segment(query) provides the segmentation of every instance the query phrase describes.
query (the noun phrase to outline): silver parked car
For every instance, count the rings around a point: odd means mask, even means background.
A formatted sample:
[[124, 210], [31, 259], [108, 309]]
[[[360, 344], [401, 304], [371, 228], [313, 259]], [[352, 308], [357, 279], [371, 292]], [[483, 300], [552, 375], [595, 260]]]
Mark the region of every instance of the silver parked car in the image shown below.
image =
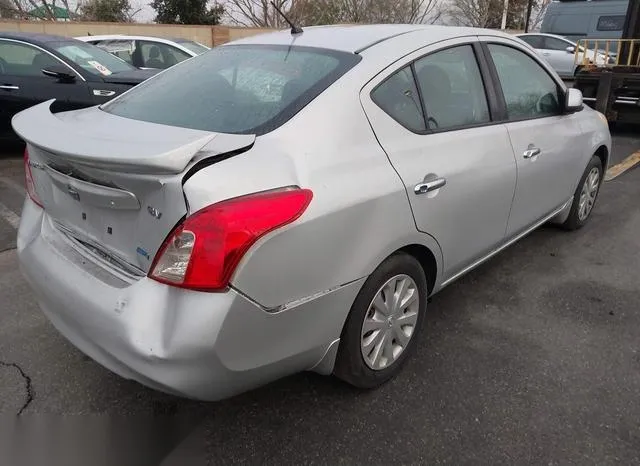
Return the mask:
[[607, 164], [612, 142], [604, 116], [582, 105], [580, 91], [566, 88], [555, 72], [524, 43], [500, 32], [452, 27], [374, 25], [345, 27], [312, 27], [297, 35], [277, 32], [233, 42], [175, 66], [100, 107], [52, 115], [47, 102], [24, 111], [13, 119], [14, 130], [28, 142], [25, 158], [28, 194], [17, 239], [21, 267], [50, 322], [75, 346], [115, 373], [167, 392], [205, 400], [221, 399], [301, 370], [332, 374], [360, 388], [376, 387], [394, 376], [415, 348], [426, 312], [427, 298], [543, 223], [552, 221], [576, 230], [589, 220]]
[[[615, 53], [608, 51], [588, 49], [564, 37], [550, 34], [537, 33], [518, 34], [516, 36], [532, 47], [545, 58], [558, 74], [564, 78], [573, 78], [578, 71], [585, 65], [592, 64], [602, 66], [608, 63], [615, 63]], [[597, 41], [590, 41], [589, 46], [593, 45], [595, 47]], [[605, 41], [600, 41], [603, 46]]]

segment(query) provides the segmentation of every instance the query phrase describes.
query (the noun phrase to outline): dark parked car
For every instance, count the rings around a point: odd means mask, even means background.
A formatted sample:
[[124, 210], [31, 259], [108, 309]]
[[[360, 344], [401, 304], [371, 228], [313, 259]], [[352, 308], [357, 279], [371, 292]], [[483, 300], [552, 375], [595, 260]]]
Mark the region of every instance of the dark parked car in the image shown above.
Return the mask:
[[70, 110], [101, 104], [120, 94], [158, 72], [158, 70], [140, 70], [98, 47], [70, 38], [41, 34], [0, 32], [0, 139], [12, 139], [16, 137], [11, 128], [11, 118], [18, 112], [43, 101], [56, 99], [52, 107], [54, 112]]

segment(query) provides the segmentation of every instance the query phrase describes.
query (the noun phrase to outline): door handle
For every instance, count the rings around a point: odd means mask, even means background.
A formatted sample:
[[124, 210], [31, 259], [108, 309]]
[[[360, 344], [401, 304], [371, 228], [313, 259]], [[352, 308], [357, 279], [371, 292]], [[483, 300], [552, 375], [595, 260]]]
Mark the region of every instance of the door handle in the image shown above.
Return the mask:
[[0, 89], [9, 90], [19, 90], [19, 86], [4, 84], [6, 85], [0, 85]]
[[417, 195], [424, 194], [438, 189], [446, 185], [446, 178], [439, 178], [428, 181], [425, 181], [414, 186], [414, 193]]
[[534, 145], [529, 145], [528, 149], [524, 151], [523, 156], [526, 159], [530, 159], [534, 158], [540, 154], [541, 150], [539, 148], [532, 146]]
[[550, 53], [546, 52], [544, 52], [543, 55], [546, 56], [550, 56]]

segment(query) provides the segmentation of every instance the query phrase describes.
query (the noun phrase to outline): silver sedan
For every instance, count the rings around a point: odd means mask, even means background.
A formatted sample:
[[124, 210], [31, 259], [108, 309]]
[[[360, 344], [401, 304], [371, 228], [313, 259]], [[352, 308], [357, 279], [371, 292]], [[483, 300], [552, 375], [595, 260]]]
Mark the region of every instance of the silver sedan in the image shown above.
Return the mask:
[[584, 106], [579, 90], [568, 89], [544, 60], [520, 41], [500, 32], [452, 27], [381, 25], [307, 28], [303, 33], [278, 32], [233, 42], [175, 66], [100, 107], [53, 114], [48, 101], [14, 116], [13, 128], [27, 143], [25, 158], [27, 192], [18, 239], [19, 262], [46, 316], [74, 345], [113, 372], [163, 391], [204, 400], [222, 399], [298, 371], [310, 370], [336, 376], [358, 387], [373, 388], [394, 377], [414, 350], [424, 321], [428, 297], [547, 221], [573, 231], [588, 222], [609, 160], [611, 139], [604, 116]]

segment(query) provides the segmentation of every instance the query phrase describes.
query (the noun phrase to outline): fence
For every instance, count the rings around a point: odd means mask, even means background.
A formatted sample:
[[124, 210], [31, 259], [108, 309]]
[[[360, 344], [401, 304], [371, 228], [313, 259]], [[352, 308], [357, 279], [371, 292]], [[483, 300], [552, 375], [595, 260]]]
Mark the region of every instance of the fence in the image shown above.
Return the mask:
[[[15, 31], [45, 33], [71, 37], [91, 35], [114, 34], [141, 35], [161, 37], [190, 39], [209, 46], [219, 45], [234, 40], [249, 36], [272, 31], [265, 28], [257, 28], [221, 26], [181, 25], [126, 23], [96, 22], [54, 21], [26, 21], [0, 20], [0, 31]], [[512, 34], [519, 33], [523, 31], [507, 30]]]
[[64, 22], [44, 21], [26, 21], [0, 20], [0, 31], [13, 31], [43, 33], [52, 34], [70, 37], [91, 35], [114, 34], [141, 35], [161, 37], [181, 38], [193, 40], [209, 46], [218, 45], [241, 38], [270, 31], [269, 29], [222, 26], [180, 25], [152, 24], [126, 23], [92, 22], [82, 22], [68, 21]]

